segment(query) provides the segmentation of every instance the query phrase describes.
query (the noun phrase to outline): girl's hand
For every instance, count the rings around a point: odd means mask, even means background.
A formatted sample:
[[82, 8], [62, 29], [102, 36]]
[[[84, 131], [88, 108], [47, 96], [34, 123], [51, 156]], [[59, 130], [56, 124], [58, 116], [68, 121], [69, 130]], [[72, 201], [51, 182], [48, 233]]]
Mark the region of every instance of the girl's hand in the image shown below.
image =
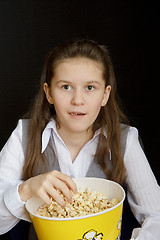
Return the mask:
[[67, 199], [68, 202], [72, 202], [72, 195], [70, 189], [71, 191], [72, 189], [73, 193], [77, 193], [77, 189], [76, 185], [72, 179], [68, 176], [56, 170], [53, 171], [45, 174], [42, 174], [31, 178], [22, 183], [19, 187], [18, 191], [22, 201], [26, 201], [33, 196], [35, 196], [41, 198], [45, 203], [50, 204], [51, 204], [51, 197], [53, 197], [56, 201], [56, 202], [62, 206], [65, 206], [65, 202], [64, 200], [57, 191], [56, 189], [59, 189]]

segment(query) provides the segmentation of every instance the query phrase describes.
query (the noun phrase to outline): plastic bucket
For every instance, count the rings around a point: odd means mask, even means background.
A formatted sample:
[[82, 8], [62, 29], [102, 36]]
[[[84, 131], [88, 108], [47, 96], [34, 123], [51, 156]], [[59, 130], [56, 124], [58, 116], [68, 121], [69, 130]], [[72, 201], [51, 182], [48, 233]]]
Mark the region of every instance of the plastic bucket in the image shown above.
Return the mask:
[[33, 197], [26, 202], [26, 208], [30, 215], [32, 221], [39, 240], [87, 240], [114, 240], [119, 239], [120, 235], [122, 220], [122, 216], [123, 202], [125, 197], [125, 193], [122, 187], [118, 184], [112, 181], [100, 178], [78, 178], [74, 180], [78, 187], [82, 187], [83, 189], [90, 188], [94, 191], [100, 192], [109, 198], [114, 198], [118, 199], [119, 203], [115, 206], [109, 209], [99, 213], [94, 214], [81, 217], [69, 218], [49, 218], [40, 216], [35, 214], [39, 207], [39, 206], [43, 204], [42, 200], [35, 197]]

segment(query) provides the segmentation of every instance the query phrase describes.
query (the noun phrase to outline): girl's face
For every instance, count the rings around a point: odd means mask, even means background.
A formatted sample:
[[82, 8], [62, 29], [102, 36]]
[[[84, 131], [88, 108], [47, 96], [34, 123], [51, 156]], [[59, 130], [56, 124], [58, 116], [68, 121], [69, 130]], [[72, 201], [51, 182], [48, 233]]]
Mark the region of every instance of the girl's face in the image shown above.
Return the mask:
[[76, 133], [80, 133], [86, 132], [90, 129], [92, 129], [92, 126], [98, 115], [102, 106], [105, 106], [108, 100], [111, 88], [109, 85], [105, 88], [105, 83], [102, 77], [102, 67], [96, 62], [92, 60], [85, 58], [72, 58], [64, 61], [58, 64], [55, 70], [55, 74], [51, 82], [50, 89], [46, 82], [44, 85], [44, 90], [46, 94], [47, 99], [50, 104], [54, 104], [57, 120], [60, 126], [60, 129], [69, 133], [67, 134]]

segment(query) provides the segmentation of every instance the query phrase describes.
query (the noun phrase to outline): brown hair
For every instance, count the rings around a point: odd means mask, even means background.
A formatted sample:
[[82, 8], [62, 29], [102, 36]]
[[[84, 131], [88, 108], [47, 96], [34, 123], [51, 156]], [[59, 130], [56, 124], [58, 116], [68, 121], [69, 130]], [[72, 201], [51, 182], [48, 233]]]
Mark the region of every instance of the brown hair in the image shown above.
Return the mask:
[[[117, 103], [117, 98], [115, 77], [111, 60], [107, 48], [99, 45], [93, 41], [84, 39], [68, 42], [51, 50], [47, 55], [41, 77], [40, 89], [30, 113], [30, 122], [28, 140], [28, 145], [23, 173], [23, 178], [25, 180], [33, 176], [37, 167], [42, 168], [41, 163], [41, 159], [43, 159], [43, 168], [47, 163], [47, 158], [45, 153], [41, 153], [41, 149], [42, 145], [41, 141], [42, 137], [42, 132], [52, 117], [55, 118], [56, 114], [54, 108], [49, 105], [44, 92], [43, 87], [45, 81], [50, 87], [52, 78], [53, 78], [55, 69], [59, 62], [64, 61], [62, 60], [78, 57], [84, 57], [98, 62], [103, 68], [103, 77], [106, 86], [110, 85], [112, 89], [110, 95], [107, 105], [102, 107], [96, 120], [93, 125], [93, 132], [100, 128], [101, 130], [98, 147], [95, 155], [95, 159], [105, 172], [108, 178], [118, 182], [123, 183], [125, 175], [125, 171], [121, 149], [120, 139], [121, 135], [121, 129], [120, 124], [121, 122], [126, 123], [126, 118], [120, 109]], [[110, 151], [112, 158], [112, 166], [109, 167], [107, 161]], [[107, 139], [103, 134], [105, 129], [107, 132]]]

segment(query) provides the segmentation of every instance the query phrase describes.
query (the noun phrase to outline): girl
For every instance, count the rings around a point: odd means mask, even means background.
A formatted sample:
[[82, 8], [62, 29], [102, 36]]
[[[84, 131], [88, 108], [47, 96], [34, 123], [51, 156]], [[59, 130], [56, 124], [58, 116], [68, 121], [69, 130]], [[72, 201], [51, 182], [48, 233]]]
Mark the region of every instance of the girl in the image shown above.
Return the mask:
[[69, 42], [53, 49], [47, 56], [42, 74], [39, 93], [36, 99], [28, 119], [19, 120], [18, 124], [8, 141], [1, 152], [0, 159], [0, 233], [2, 234], [10, 230], [18, 223], [20, 219], [30, 221], [28, 214], [25, 210], [24, 205], [27, 200], [33, 196], [37, 196], [49, 205], [51, 202], [50, 195], [63, 207], [65, 203], [62, 197], [57, 193], [56, 188], [63, 192], [69, 202], [73, 201], [72, 200], [70, 189], [76, 194], [77, 189], [72, 179], [74, 177], [98, 177], [107, 178], [127, 185], [128, 191], [128, 200], [135, 216], [142, 226], [141, 228], [134, 229], [131, 238], [139, 240], [158, 240], [160, 235], [160, 189], [151, 170], [147, 160], [140, 146], [138, 139], [138, 133], [136, 129], [128, 126], [124, 115], [117, 104], [116, 90], [114, 73], [110, 57], [106, 48], [88, 40], [79, 40]]

